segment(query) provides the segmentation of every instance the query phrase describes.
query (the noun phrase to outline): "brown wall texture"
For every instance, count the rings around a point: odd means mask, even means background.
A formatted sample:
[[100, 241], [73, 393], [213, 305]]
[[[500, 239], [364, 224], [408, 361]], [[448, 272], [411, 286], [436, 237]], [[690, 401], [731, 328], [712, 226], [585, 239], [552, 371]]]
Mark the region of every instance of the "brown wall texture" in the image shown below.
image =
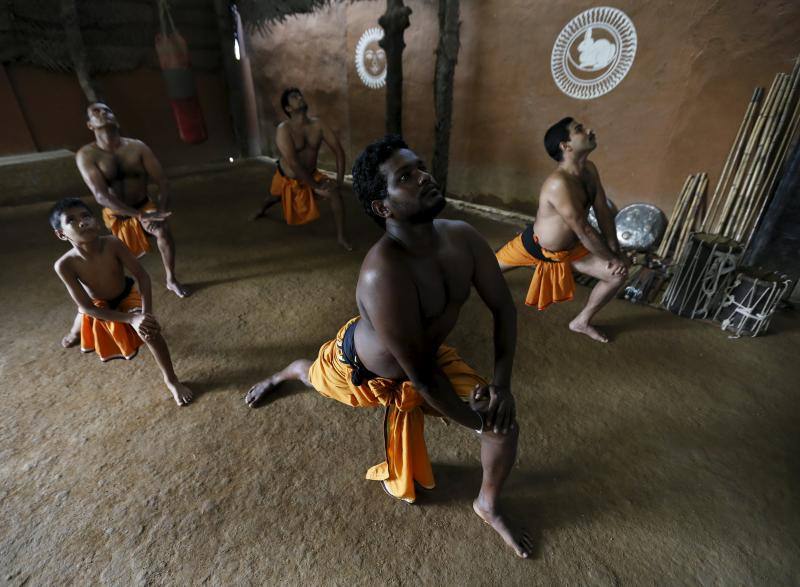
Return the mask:
[[[558, 33], [575, 16], [594, 5], [572, 0], [533, 2], [529, 0], [461, 0], [461, 46], [456, 73], [449, 190], [461, 197], [532, 212], [541, 182], [555, 165], [545, 154], [541, 139], [548, 126], [566, 114], [579, 118], [597, 131], [599, 147], [593, 156], [609, 194], [619, 206], [638, 201], [652, 202], [669, 213], [687, 173], [707, 170], [713, 188], [755, 85], [768, 85], [776, 71], [789, 71], [800, 48], [800, 3], [786, 0], [732, 0], [720, 1], [618, 0], [610, 4], [628, 14], [637, 29], [638, 51], [628, 76], [611, 92], [593, 100], [570, 99], [555, 86], [550, 70], [550, 54]], [[267, 35], [251, 34], [249, 40], [266, 152], [274, 154], [274, 125], [282, 119], [277, 97], [284, 86], [295, 85], [303, 88], [314, 112], [327, 119], [339, 132], [351, 163], [354, 155], [384, 131], [384, 89], [368, 89], [358, 78], [354, 63], [354, 48], [364, 30], [376, 25], [386, 3], [367, 0], [337, 5], [272, 26]], [[404, 133], [408, 142], [430, 160], [433, 141], [433, 71], [437, 38], [437, 1], [406, 0], [413, 12], [404, 55]], [[326, 154], [322, 165], [331, 166], [332, 160]]]

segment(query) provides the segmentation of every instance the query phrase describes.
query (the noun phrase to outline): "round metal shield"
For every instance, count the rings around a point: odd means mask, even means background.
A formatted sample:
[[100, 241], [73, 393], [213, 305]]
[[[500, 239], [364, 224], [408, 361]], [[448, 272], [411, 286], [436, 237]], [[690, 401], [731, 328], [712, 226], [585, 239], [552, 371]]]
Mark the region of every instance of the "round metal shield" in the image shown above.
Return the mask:
[[635, 203], [624, 207], [615, 218], [618, 242], [623, 249], [642, 251], [648, 251], [654, 249], [659, 243], [663, 237], [667, 226], [667, 219], [663, 212], [655, 206], [645, 203]]
[[[590, 225], [599, 233], [600, 231], [599, 227], [594, 210], [594, 206], [590, 206], [587, 219]], [[611, 199], [607, 197], [606, 199], [609, 209], [612, 213], [612, 217], [616, 216], [618, 210], [617, 208]]]

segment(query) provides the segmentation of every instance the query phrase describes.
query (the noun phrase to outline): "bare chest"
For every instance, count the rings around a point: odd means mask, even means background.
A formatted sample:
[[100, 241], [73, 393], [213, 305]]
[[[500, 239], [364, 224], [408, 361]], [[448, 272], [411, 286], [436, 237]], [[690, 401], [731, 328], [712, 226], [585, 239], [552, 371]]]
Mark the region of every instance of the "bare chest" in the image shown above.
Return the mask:
[[76, 259], [73, 266], [79, 281], [83, 284], [88, 294], [94, 299], [102, 299], [107, 300], [112, 299], [118, 295], [124, 286], [124, 270], [118, 258], [109, 252], [105, 252], [90, 260]]
[[107, 181], [112, 182], [141, 177], [147, 175], [138, 152], [132, 148], [124, 147], [119, 149], [114, 153], [109, 153], [101, 151], [96, 152], [97, 164]]
[[309, 152], [317, 153], [322, 140], [322, 133], [320, 129], [310, 125], [298, 129], [294, 128], [289, 128], [290, 135], [292, 140], [293, 147], [298, 154]]
[[411, 269], [418, 296], [421, 314], [424, 321], [431, 321], [458, 310], [466, 301], [469, 296], [471, 286], [472, 260], [470, 256], [453, 250], [449, 250], [433, 257], [412, 261]]

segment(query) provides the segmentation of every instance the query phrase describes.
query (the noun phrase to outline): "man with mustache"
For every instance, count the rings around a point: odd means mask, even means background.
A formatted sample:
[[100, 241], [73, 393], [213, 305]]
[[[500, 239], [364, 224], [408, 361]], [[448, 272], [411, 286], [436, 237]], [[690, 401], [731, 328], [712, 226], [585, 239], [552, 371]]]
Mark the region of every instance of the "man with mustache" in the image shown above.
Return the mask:
[[[497, 499], [515, 461], [519, 433], [510, 383], [516, 340], [516, 312], [507, 287], [490, 248], [476, 230], [464, 222], [436, 218], [447, 202], [419, 157], [397, 135], [389, 135], [365, 148], [353, 167], [353, 190], [366, 211], [386, 232], [367, 254], [361, 268], [355, 295], [360, 315], [348, 321], [333, 339], [322, 346], [315, 361], [298, 360], [251, 388], [244, 399], [251, 407], [286, 380], [299, 380], [323, 395], [354, 407], [385, 406], [385, 461], [368, 470], [367, 479], [380, 481], [387, 494], [410, 503], [416, 500], [415, 484], [431, 490], [435, 484], [424, 438], [424, 414], [448, 418], [470, 430], [480, 440], [483, 477], [480, 491], [473, 503], [474, 513], [491, 526], [521, 558], [531, 555], [530, 537], [513, 531], [498, 509]], [[454, 327], [473, 286], [494, 317], [494, 372], [491, 384], [475, 372], [444, 341]]]
[[[596, 147], [596, 138], [593, 131], [569, 116], [554, 124], [545, 135], [544, 143], [549, 155], [559, 164], [545, 181], [541, 190], [535, 222], [497, 252], [497, 259], [503, 272], [522, 266], [534, 267], [534, 275], [524, 303], [543, 310], [552, 303], [573, 299], [575, 286], [571, 268], [598, 279], [599, 283], [594, 287], [584, 308], [569, 324], [570, 330], [584, 334], [599, 342], [607, 342], [608, 338], [591, 324], [591, 320], [600, 309], [610, 301], [625, 283], [630, 262], [620, 250], [613, 218], [609, 210], [597, 168], [587, 157]], [[588, 222], [588, 211], [593, 205], [602, 236], [596, 232]]]
[[[270, 189], [270, 193], [253, 219], [263, 218], [269, 208], [281, 201], [285, 221], [291, 225], [302, 225], [317, 219], [319, 212], [316, 201], [317, 197], [329, 200], [333, 211], [338, 243], [346, 250], [351, 251], [352, 247], [345, 233], [344, 216], [344, 206], [341, 194], [341, 188], [344, 175], [345, 157], [344, 151], [335, 134], [320, 118], [308, 116], [308, 106], [300, 90], [296, 88], [287, 88], [281, 95], [281, 107], [289, 118], [277, 127], [276, 141], [280, 156]], [[319, 151], [323, 141], [336, 155], [337, 177], [335, 183], [317, 169]]]

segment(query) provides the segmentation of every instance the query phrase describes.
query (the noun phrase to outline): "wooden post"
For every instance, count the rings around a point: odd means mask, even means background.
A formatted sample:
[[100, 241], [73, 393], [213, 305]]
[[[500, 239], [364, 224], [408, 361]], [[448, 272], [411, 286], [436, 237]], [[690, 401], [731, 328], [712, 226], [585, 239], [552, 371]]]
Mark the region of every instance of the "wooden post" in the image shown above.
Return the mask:
[[88, 103], [98, 102], [98, 93], [96, 84], [92, 78], [86, 49], [80, 28], [80, 22], [76, 4], [76, 0], [61, 0], [60, 4], [62, 20], [66, 36], [67, 43], [75, 72], [82, 90]]
[[386, 133], [402, 134], [402, 89], [403, 84], [402, 55], [405, 45], [403, 36], [404, 30], [410, 26], [409, 17], [412, 11], [403, 4], [403, 0], [387, 0], [387, 10], [379, 19], [379, 24], [384, 30], [384, 35], [379, 44], [386, 51], [387, 64], [386, 87]]
[[245, 155], [248, 151], [248, 145], [244, 109], [244, 101], [242, 89], [241, 71], [234, 56], [233, 37], [235, 29], [231, 13], [229, 0], [214, 0], [214, 6], [216, 13], [222, 59], [226, 76], [226, 82], [233, 132], [239, 155]]
[[435, 77], [434, 86], [434, 101], [436, 121], [435, 126], [435, 141], [432, 165], [432, 172], [443, 194], [446, 194], [449, 162], [449, 151], [451, 124], [452, 119], [453, 87], [454, 74], [460, 45], [459, 36], [460, 23], [459, 18], [459, 6], [460, 0], [439, 0], [438, 20], [439, 24], [439, 42], [436, 53]]
[[235, 5], [231, 6], [240, 54], [240, 66], [246, 127], [247, 145], [247, 156], [256, 157], [261, 155], [261, 145], [259, 123], [252, 71], [244, 31], [239, 13]]

